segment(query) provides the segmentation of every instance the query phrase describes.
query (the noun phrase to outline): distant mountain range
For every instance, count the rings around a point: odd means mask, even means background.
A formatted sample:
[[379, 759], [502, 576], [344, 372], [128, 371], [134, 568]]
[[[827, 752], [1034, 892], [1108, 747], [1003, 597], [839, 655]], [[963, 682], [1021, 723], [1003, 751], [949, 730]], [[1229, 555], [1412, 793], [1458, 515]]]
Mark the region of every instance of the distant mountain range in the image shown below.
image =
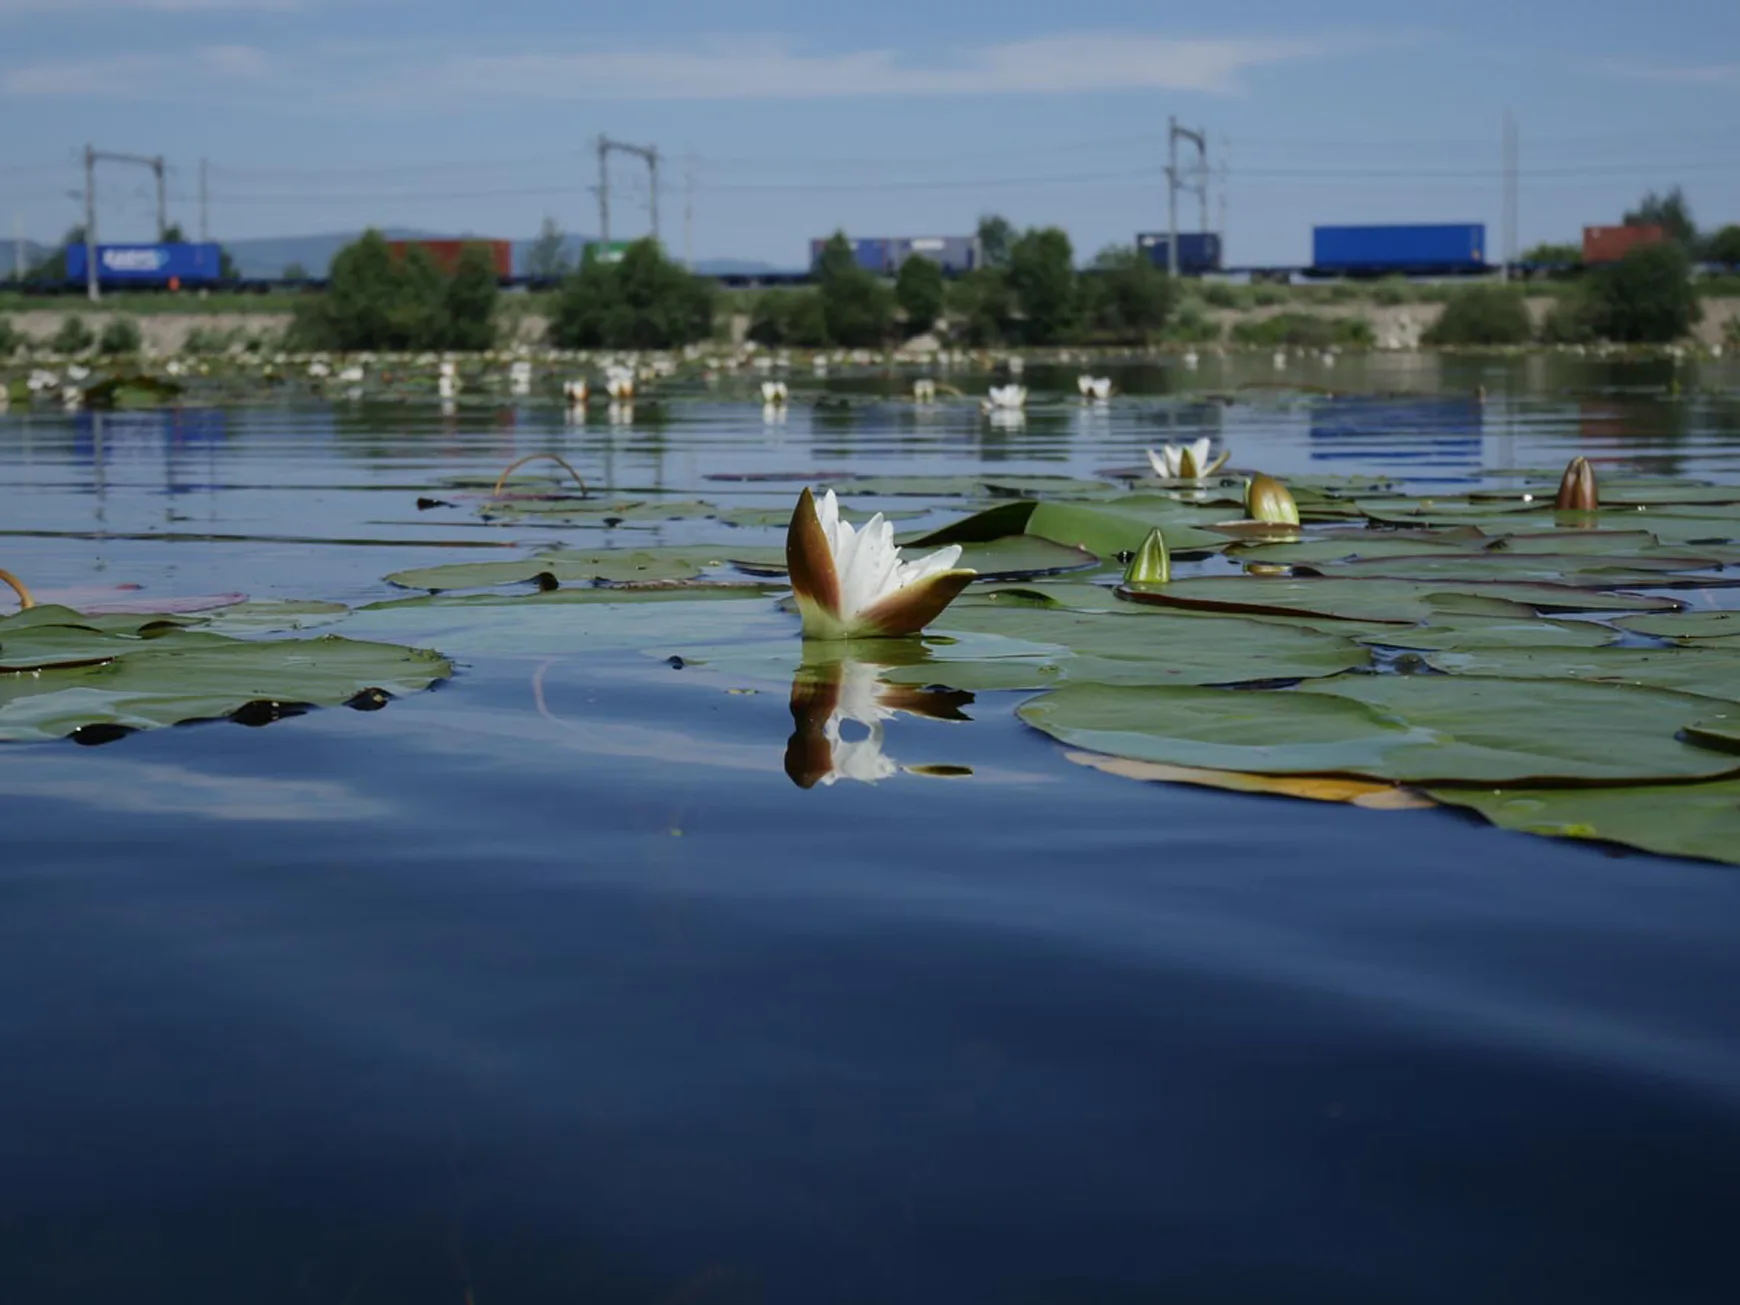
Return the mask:
[[[337, 232], [302, 236], [253, 238], [223, 242], [242, 277], [267, 279], [281, 277], [287, 268], [298, 266], [310, 276], [323, 277], [337, 252], [357, 238], [360, 232]], [[739, 259], [697, 260], [695, 271], [708, 275], [751, 275], [781, 270], [771, 264]], [[423, 239], [470, 238], [467, 234], [457, 235], [407, 228], [385, 228], [382, 233], [389, 239]], [[568, 263], [577, 263], [583, 250], [595, 237], [571, 234], [564, 239], [563, 253]], [[52, 253], [54, 248], [34, 241], [24, 241], [23, 263], [26, 268]], [[535, 240], [513, 240], [514, 267], [524, 269]], [[9, 253], [0, 265], [10, 272], [13, 260]]]

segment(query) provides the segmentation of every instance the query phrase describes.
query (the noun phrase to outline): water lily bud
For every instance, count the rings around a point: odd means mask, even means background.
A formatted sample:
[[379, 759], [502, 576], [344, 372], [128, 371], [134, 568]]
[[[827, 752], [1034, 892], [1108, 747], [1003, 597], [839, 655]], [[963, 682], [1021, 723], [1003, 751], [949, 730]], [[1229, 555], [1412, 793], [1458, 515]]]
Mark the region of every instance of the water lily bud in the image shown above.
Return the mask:
[[1154, 527], [1127, 566], [1124, 576], [1124, 584], [1148, 583], [1161, 585], [1170, 581], [1170, 562], [1169, 551], [1160, 530]]
[[1578, 456], [1569, 463], [1562, 478], [1555, 502], [1555, 511], [1594, 511], [1599, 507], [1596, 479], [1591, 465], [1585, 457]]
[[1278, 480], [1258, 472], [1249, 482], [1246, 495], [1246, 515], [1252, 520], [1280, 524], [1299, 525], [1300, 519], [1297, 506], [1289, 491]]

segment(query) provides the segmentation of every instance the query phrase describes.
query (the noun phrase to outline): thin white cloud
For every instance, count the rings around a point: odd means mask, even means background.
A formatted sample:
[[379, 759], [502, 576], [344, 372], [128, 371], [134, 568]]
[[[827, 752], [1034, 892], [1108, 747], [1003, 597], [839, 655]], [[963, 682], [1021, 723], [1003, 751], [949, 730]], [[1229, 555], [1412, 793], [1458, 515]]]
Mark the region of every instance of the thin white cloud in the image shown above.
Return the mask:
[[0, 18], [40, 15], [63, 15], [69, 12], [107, 11], [112, 12], [130, 11], [155, 14], [272, 13], [292, 12], [308, 7], [308, 0], [0, 0]]
[[224, 82], [254, 86], [270, 76], [271, 64], [263, 49], [238, 45], [213, 45], [173, 54], [133, 54], [49, 61], [0, 71], [0, 95], [23, 98], [151, 98], [194, 89], [204, 94]]
[[1174, 38], [1136, 33], [1089, 32], [995, 44], [932, 60], [917, 60], [887, 49], [831, 53], [807, 53], [780, 39], [722, 39], [684, 50], [630, 49], [455, 56], [387, 89], [392, 96], [410, 90], [561, 100], [725, 100], [1070, 93], [1151, 89], [1224, 93], [1238, 91], [1243, 73], [1272, 65], [1339, 53], [1366, 43], [1342, 39]]
[[1740, 62], [1715, 64], [1669, 64], [1610, 59], [1601, 61], [1596, 66], [1598, 71], [1624, 79], [1690, 86], [1740, 87]]

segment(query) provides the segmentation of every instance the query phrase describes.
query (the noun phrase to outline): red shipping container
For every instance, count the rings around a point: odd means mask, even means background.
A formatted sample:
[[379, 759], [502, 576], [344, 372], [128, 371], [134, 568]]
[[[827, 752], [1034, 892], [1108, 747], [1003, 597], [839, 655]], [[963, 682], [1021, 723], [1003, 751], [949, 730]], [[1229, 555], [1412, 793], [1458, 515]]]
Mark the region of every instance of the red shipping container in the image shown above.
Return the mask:
[[1620, 225], [1616, 226], [1586, 226], [1583, 232], [1583, 263], [1593, 265], [1620, 261], [1631, 249], [1658, 243], [1666, 238], [1665, 229], [1658, 225]]
[[408, 248], [415, 246], [424, 249], [440, 269], [450, 275], [456, 270], [463, 252], [469, 247], [480, 246], [487, 250], [498, 277], [512, 276], [512, 243], [505, 240], [451, 240], [388, 241], [388, 246], [395, 260], [402, 258]]

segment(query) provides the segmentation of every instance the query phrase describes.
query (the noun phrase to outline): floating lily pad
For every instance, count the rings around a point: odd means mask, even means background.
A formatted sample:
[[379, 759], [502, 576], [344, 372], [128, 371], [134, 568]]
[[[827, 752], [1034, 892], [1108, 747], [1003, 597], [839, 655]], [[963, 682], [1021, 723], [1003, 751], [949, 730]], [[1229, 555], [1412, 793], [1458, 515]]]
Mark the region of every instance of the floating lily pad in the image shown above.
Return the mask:
[[1675, 611], [1680, 605], [1671, 600], [1624, 593], [1591, 592], [1560, 585], [1505, 583], [1479, 584], [1331, 577], [1198, 577], [1174, 581], [1164, 585], [1124, 585], [1118, 594], [1135, 602], [1195, 608], [1241, 614], [1296, 615], [1397, 624], [1420, 624], [1442, 609], [1432, 604], [1441, 595], [1496, 599], [1541, 611]]
[[919, 550], [951, 543], [972, 543], [1026, 533], [1109, 558], [1138, 549], [1152, 528], [1161, 527], [1172, 553], [1217, 550], [1227, 545], [1229, 539], [1187, 521], [1187, 514], [1148, 507], [1138, 510], [1126, 510], [1119, 499], [1117, 507], [1022, 500], [992, 508], [911, 541], [908, 546]]
[[1431, 799], [1414, 790], [1377, 781], [1331, 776], [1274, 776], [1177, 766], [1085, 752], [1065, 752], [1065, 759], [1112, 775], [1145, 782], [1180, 783], [1238, 792], [1347, 804], [1370, 810], [1426, 810], [1436, 805]]
[[726, 565], [725, 550], [679, 548], [634, 550], [558, 550], [511, 562], [459, 563], [394, 572], [386, 577], [388, 582], [404, 588], [438, 591], [474, 589], [529, 582], [544, 574], [563, 584], [584, 584], [596, 582], [676, 581], [698, 579], [708, 568]]
[[1425, 659], [1433, 667], [1456, 675], [1559, 680], [1598, 680], [1668, 689], [1732, 701], [1740, 701], [1740, 654], [1726, 650], [1697, 647], [1640, 648], [1630, 647], [1595, 647], [1578, 649], [1561, 646], [1526, 648], [1472, 648], [1430, 652]]
[[1740, 781], [1726, 780], [1720, 782], [1590, 789], [1430, 789], [1428, 794], [1438, 801], [1471, 809], [1501, 828], [1540, 836], [1612, 841], [1659, 854], [1740, 864]]
[[507, 522], [522, 520], [539, 524], [608, 527], [705, 518], [716, 515], [716, 506], [702, 501], [654, 500], [604, 500], [570, 497], [493, 500], [481, 506], [478, 512], [488, 520]]
[[1140, 611], [1089, 612], [1011, 607], [967, 606], [948, 609], [933, 627], [939, 634], [969, 631], [1057, 646], [1068, 653], [1047, 659], [1057, 670], [1035, 675], [1020, 687], [1042, 687], [1063, 678], [1101, 684], [1206, 685], [1313, 678], [1369, 665], [1369, 652], [1350, 640], [1304, 628], [1264, 625], [1235, 618], [1207, 621]]
[[1494, 648], [1586, 648], [1614, 644], [1620, 635], [1606, 624], [1589, 621], [1556, 621], [1514, 613], [1491, 617], [1449, 615], [1434, 618], [1430, 626], [1355, 636], [1361, 644], [1424, 651], [1432, 650], [1455, 651]]
[[1483, 552], [1463, 554], [1378, 557], [1319, 564], [1320, 574], [1341, 577], [1372, 577], [1424, 581], [1547, 583], [1594, 589], [1633, 587], [1724, 587], [1740, 584], [1740, 573], [1718, 576], [1678, 574], [1703, 570], [1716, 564], [1693, 555], [1643, 554], [1628, 557], [1581, 554]]
[[1615, 623], [1626, 630], [1651, 636], [1687, 640], [1715, 639], [1740, 636], [1740, 611], [1684, 611], [1622, 618]]
[[228, 716], [251, 708], [261, 721], [305, 707], [338, 705], [368, 695], [367, 706], [381, 705], [385, 696], [417, 692], [452, 674], [450, 664], [433, 652], [326, 636], [307, 640], [243, 640], [169, 624], [132, 634], [68, 625], [37, 624], [15, 631], [11, 618], [0, 622], [0, 653], [9, 669], [34, 660], [37, 665], [12, 673], [0, 673], [0, 742], [47, 740], [75, 734], [97, 740], [133, 730]]
[[1023, 720], [1071, 746], [1159, 763], [1269, 774], [1347, 774], [1403, 783], [1558, 785], [1720, 777], [1740, 768], [1740, 760], [1678, 740], [1677, 730], [1710, 714], [1707, 699], [1629, 685], [1419, 675], [1346, 675], [1285, 692], [1203, 688], [1139, 688], [1071, 683], [1018, 709]]

